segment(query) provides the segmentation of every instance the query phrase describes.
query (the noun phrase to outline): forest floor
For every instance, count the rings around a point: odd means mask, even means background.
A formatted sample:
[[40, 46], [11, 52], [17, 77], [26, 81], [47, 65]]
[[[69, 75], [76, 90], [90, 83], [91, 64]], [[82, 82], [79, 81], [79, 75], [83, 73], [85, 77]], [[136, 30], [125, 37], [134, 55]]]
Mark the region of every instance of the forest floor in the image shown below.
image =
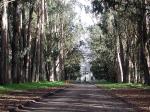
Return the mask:
[[150, 112], [150, 87], [148, 86], [143, 86], [139, 84], [140, 85], [124, 84], [98, 84], [97, 86], [104, 89], [113, 96], [120, 99], [125, 102], [129, 104], [130, 105], [132, 105], [137, 108], [138, 111], [139, 109], [139, 112]]

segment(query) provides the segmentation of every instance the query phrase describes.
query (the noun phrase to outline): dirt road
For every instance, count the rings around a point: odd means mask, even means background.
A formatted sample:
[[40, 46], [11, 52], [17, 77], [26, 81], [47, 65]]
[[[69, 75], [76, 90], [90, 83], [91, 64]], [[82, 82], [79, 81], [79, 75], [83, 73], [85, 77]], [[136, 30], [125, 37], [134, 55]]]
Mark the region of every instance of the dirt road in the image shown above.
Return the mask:
[[135, 112], [131, 105], [127, 104], [119, 99], [116, 98], [104, 92], [103, 89], [99, 89], [94, 86], [95, 85], [85, 84], [75, 84], [68, 88], [64, 90], [64, 91], [48, 97], [43, 99], [39, 102], [35, 102], [31, 103], [27, 106], [25, 106], [21, 109], [17, 111], [19, 112]]

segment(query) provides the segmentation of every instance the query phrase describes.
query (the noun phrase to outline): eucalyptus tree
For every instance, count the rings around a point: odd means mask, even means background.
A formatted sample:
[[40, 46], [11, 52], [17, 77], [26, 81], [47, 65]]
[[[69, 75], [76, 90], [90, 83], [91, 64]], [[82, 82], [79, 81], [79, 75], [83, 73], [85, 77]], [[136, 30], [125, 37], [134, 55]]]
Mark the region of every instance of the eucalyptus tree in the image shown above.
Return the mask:
[[110, 0], [109, 1], [105, 0], [103, 1], [99, 0], [95, 0], [94, 2], [93, 0], [93, 11], [97, 14], [101, 13], [101, 15], [106, 15], [110, 14], [112, 15], [107, 18], [109, 18], [113, 17], [112, 21], [108, 21], [108, 20], [109, 19], [105, 19], [106, 21], [100, 24], [101, 28], [108, 32], [104, 33], [107, 35], [112, 34], [116, 43], [116, 49], [113, 50], [116, 51], [115, 57], [116, 56], [115, 60], [117, 59], [118, 64], [114, 64], [119, 67], [119, 73], [117, 73], [121, 75], [118, 75], [121, 82], [131, 82], [129, 81], [136, 82], [143, 82], [143, 76], [145, 85], [150, 83], [150, 77], [148, 67], [148, 63], [146, 53], [146, 46], [149, 41], [149, 37], [147, 35], [148, 30], [148, 26], [146, 26], [146, 22], [148, 19], [146, 20], [146, 17], [149, 11], [149, 2], [145, 0], [137, 0], [133, 1], [129, 0], [128, 1]]
[[[70, 4], [66, 3], [65, 1], [55, 0], [27, 0], [23, 1], [19, 0], [11, 0], [13, 1], [2, 0], [0, 3], [0, 63], [0, 83], [4, 84], [5, 83], [10, 83], [31, 82], [43, 80], [51, 80], [51, 81], [64, 79], [64, 64], [66, 56], [68, 52], [67, 49], [70, 50], [69, 46], [74, 43], [69, 43], [69, 40], [73, 38], [71, 29], [72, 25], [73, 15], [74, 15]], [[52, 79], [50, 78], [54, 72], [54, 76]]]
[[72, 30], [74, 13], [71, 7], [72, 4], [68, 3], [65, 3], [65, 1], [53, 1], [51, 0], [48, 4], [48, 14], [49, 14], [47, 30], [49, 30], [49, 32], [47, 32], [46, 43], [47, 43], [45, 47], [45, 55], [47, 58], [46, 62], [47, 62], [46, 66], [47, 68], [45, 69], [51, 68], [50, 71], [47, 72], [47, 77], [49, 77], [49, 80], [63, 80], [64, 78], [64, 66], [65, 58], [69, 50], [72, 49], [71, 47], [73, 43], [72, 43], [71, 39], [73, 38], [72, 34]]

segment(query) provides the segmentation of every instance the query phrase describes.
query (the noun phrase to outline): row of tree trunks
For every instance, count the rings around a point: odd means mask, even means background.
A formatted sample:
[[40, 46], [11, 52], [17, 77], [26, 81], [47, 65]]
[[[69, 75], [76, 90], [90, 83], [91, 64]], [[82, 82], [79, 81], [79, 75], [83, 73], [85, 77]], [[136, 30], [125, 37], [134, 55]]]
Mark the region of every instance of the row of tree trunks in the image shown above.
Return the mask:
[[[119, 77], [118, 81], [121, 82], [130, 82], [132, 77], [136, 83], [139, 82], [144, 83], [150, 85], [150, 77], [149, 68], [149, 64], [148, 60], [149, 56], [147, 49], [147, 41], [149, 41], [148, 33], [147, 28], [147, 19], [146, 11], [145, 0], [141, 0], [143, 1], [138, 1], [139, 3], [139, 5], [137, 9], [138, 18], [137, 23], [137, 29], [136, 27], [137, 35], [135, 31], [134, 37], [136, 34], [137, 38], [137, 39], [134, 40], [130, 37], [132, 37], [132, 35], [128, 35], [126, 38], [126, 43], [124, 46], [122, 43], [123, 41], [122, 36], [119, 35], [118, 40], [118, 45], [117, 43], [118, 48], [117, 53], [118, 51], [118, 56], [119, 74], [118, 72]], [[132, 41], [135, 43], [136, 43], [136, 45], [134, 49], [135, 54], [133, 54], [130, 52], [131, 48], [130, 46]], [[130, 31], [127, 31], [126, 34], [130, 34]], [[130, 29], [128, 26], [127, 29]], [[131, 56], [132, 55], [134, 56]]]
[[[11, 1], [7, 0], [1, 0], [0, 3], [0, 84], [12, 83], [35, 82], [47, 80], [50, 81], [56, 81], [64, 79], [63, 75], [64, 71], [64, 50], [65, 44], [64, 39], [66, 35], [64, 35], [65, 25], [63, 24], [70, 25], [68, 21], [63, 18], [71, 19], [64, 15], [64, 9], [68, 7], [64, 1], [44, 0], [15, 0]], [[56, 52], [53, 55], [52, 51]]]
[[[0, 58], [1, 62], [0, 67], [1, 72], [0, 77], [0, 81], [2, 84], [10, 82], [8, 78], [12, 78], [12, 82], [14, 83], [39, 81], [40, 80], [44, 80], [44, 54], [43, 56], [44, 50], [44, 32], [45, 25], [44, 27], [45, 19], [45, 0], [39, 1], [34, 2], [30, 1], [30, 6], [28, 20], [28, 24], [26, 24], [26, 15], [27, 13], [25, 9], [25, 2], [15, 1], [9, 3], [9, 9], [8, 6], [8, 2], [5, 0], [3, 0], [3, 7], [1, 21], [2, 19], [1, 25], [2, 23], [1, 32], [1, 54]], [[36, 32], [38, 36], [31, 39], [32, 24], [31, 26], [34, 9], [34, 3], [38, 3], [37, 18], [37, 28]], [[11, 62], [11, 66], [12, 67], [8, 68], [9, 62], [8, 33], [8, 27], [12, 30], [12, 34], [9, 35], [11, 44], [11, 55], [12, 57]], [[9, 16], [11, 20], [8, 22], [8, 13], [13, 16]], [[8, 26], [8, 24], [9, 22], [9, 25], [13, 25], [12, 26]], [[30, 51], [29, 53], [29, 49], [31, 49]], [[9, 72], [11, 69], [11, 73]]]

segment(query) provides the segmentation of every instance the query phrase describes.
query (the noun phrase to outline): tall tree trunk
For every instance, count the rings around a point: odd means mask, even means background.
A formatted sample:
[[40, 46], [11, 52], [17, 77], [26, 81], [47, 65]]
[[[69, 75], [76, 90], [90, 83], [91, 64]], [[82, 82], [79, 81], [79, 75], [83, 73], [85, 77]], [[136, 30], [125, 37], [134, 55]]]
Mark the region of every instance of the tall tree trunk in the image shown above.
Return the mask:
[[26, 27], [26, 17], [25, 13], [26, 13], [25, 7], [25, 3], [23, 0], [22, 7], [22, 12], [21, 10], [22, 14], [22, 16], [21, 20], [22, 18], [21, 22], [22, 20], [21, 25], [21, 33], [20, 44], [23, 44], [21, 45], [20, 45], [22, 54], [23, 56], [21, 58], [21, 70], [22, 74], [21, 78], [22, 82], [26, 82], [29, 80], [27, 79], [28, 77], [26, 73], [26, 65], [25, 67], [26, 63], [26, 59], [25, 61], [28, 50], [27, 52], [27, 42]]
[[141, 72], [144, 76], [145, 84], [146, 84], [150, 85], [150, 78], [149, 71], [148, 67], [147, 60], [145, 52], [145, 46], [147, 37], [146, 22], [146, 9], [144, 3], [145, 5], [145, 0], [142, 0], [140, 4], [141, 4], [141, 6], [139, 10], [138, 11], [140, 12], [138, 12], [140, 16], [139, 15], [138, 26], [138, 31], [139, 35], [138, 36], [139, 40], [140, 44], [139, 42], [140, 52], [140, 67], [141, 71], [140, 69]]
[[[126, 49], [126, 55], [125, 59], [124, 72], [124, 82], [126, 83], [130, 83], [130, 77], [129, 68], [129, 64], [130, 58], [129, 60], [130, 47], [129, 49], [130, 43], [128, 38], [126, 44], [127, 44]], [[130, 63], [130, 65], [131, 65], [131, 64]]]
[[124, 54], [125, 56], [124, 51], [123, 44], [121, 36], [119, 36], [119, 45], [120, 49], [119, 47], [120, 51], [120, 60], [122, 67], [122, 72], [123, 78], [123, 82], [126, 82], [127, 75], [126, 77], [127, 74], [124, 72], [126, 71], [125, 68], [125, 63]]
[[19, 13], [20, 17], [20, 21], [19, 19], [20, 23], [19, 21], [20, 25], [19, 30], [19, 38], [20, 36], [19, 41], [19, 53], [20, 53], [18, 65], [19, 65], [18, 68], [18, 73], [20, 76], [19, 75], [20, 79], [19, 77], [20, 81], [18, 82], [26, 82], [26, 76], [24, 72], [24, 65], [23, 67], [24, 63], [24, 58], [26, 50], [25, 46], [26, 48], [26, 25], [25, 21], [26, 23], [25, 18], [25, 5], [24, 7], [25, 3], [24, 2], [21, 4], [22, 8], [20, 10], [20, 15]]
[[40, 74], [40, 78], [39, 76], [40, 80], [45, 80], [45, 72], [44, 68], [45, 70], [44, 63], [44, 53], [43, 55], [44, 51], [44, 47], [45, 33], [45, 0], [41, 0], [41, 19], [40, 17], [41, 21], [41, 25], [40, 36], [40, 67], [39, 65], [40, 69], [39, 67], [40, 72], [39, 70]]
[[[60, 39], [60, 55], [59, 55], [59, 61], [61, 61], [59, 62], [60, 63], [60, 80], [64, 80], [64, 23], [63, 23], [63, 19], [61, 18], [60, 22], [61, 22], [61, 39]], [[63, 16], [62, 16], [63, 17]]]
[[37, 45], [37, 38], [34, 38], [31, 43], [31, 55], [32, 53], [31, 57], [30, 66], [31, 68], [30, 69], [29, 82], [33, 82], [37, 79], [35, 79], [36, 71], [36, 59]]
[[37, 27], [36, 31], [37, 29], [36, 34], [37, 34], [36, 41], [36, 46], [37, 44], [36, 49], [36, 68], [35, 81], [38, 82], [40, 77], [40, 68], [41, 64], [40, 66], [41, 58], [41, 41], [40, 43], [41, 39], [41, 28], [42, 30], [41, 26], [42, 28], [41, 24], [41, 20], [42, 14], [41, 9], [42, 11], [41, 6], [41, 0], [38, 0], [37, 3], [38, 7], [37, 12]]
[[117, 47], [117, 56], [119, 67], [119, 72], [120, 70], [119, 77], [119, 82], [123, 82], [124, 80], [124, 57], [123, 48], [122, 41], [120, 35], [118, 36], [118, 40], [117, 44], [118, 42]]
[[[32, 43], [31, 40], [31, 28], [32, 24], [31, 26], [32, 19], [34, 8], [34, 2], [33, 4], [31, 0], [30, 2], [29, 17], [28, 25], [27, 34], [27, 43], [26, 44], [27, 52], [24, 58], [24, 72], [26, 75], [26, 77], [30, 83], [31, 82], [33, 81], [33, 77], [32, 76], [33, 74], [32, 69], [33, 71], [33, 66], [31, 65], [34, 65], [30, 63], [32, 63], [31, 58], [32, 58], [33, 60], [35, 56], [35, 52], [33, 52], [31, 51], [32, 49], [32, 45], [34, 46], [35, 47], [36, 46], [36, 42], [33, 42], [33, 44]], [[30, 53], [33, 53], [31, 57]], [[31, 52], [29, 52], [29, 48], [30, 50]], [[32, 39], [35, 40], [37, 39]], [[36, 50], [34, 48], [33, 49]], [[33, 58], [32, 57], [33, 55]]]
[[1, 38], [2, 34], [2, 14], [0, 12], [0, 83], [3, 83], [2, 68], [2, 36]]
[[1, 66], [0, 64], [1, 68], [1, 73], [0, 77], [1, 75], [0, 80], [1, 78], [0, 83], [2, 84], [10, 82], [8, 80], [8, 75], [9, 77], [8, 72], [8, 53], [9, 55], [8, 50], [8, 20], [7, 9], [8, 5], [7, 0], [3, 0], [3, 7], [2, 22], [2, 28], [1, 35], [2, 33], [1, 44], [1, 58], [0, 62], [1, 60]]
[[20, 24], [19, 23], [19, 12], [18, 1], [14, 1], [13, 4], [13, 10], [14, 8], [13, 13], [13, 32], [12, 45], [11, 43], [12, 49], [12, 73], [11, 71], [13, 82], [15, 83], [19, 83], [20, 79], [20, 76], [18, 72], [18, 68], [19, 54], [19, 31], [20, 33], [19, 28]]

